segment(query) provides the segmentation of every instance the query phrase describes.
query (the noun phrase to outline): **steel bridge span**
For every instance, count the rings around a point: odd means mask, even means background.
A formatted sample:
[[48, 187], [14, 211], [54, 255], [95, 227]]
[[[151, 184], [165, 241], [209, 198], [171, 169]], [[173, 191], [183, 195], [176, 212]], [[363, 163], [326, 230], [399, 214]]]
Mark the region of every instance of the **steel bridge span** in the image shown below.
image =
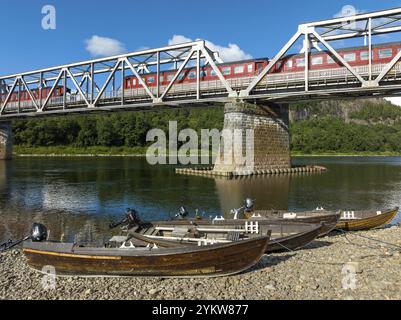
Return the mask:
[[[373, 58], [373, 47], [395, 33], [401, 32], [401, 7], [383, 11], [302, 24], [291, 38], [265, 68], [253, 76], [233, 78], [225, 77], [219, 67], [221, 61], [217, 52], [212, 52], [203, 41], [198, 41], [136, 52], [0, 77], [0, 124], [13, 119], [55, 115], [125, 110], [139, 111], [172, 108], [226, 105], [225, 127], [241, 127], [246, 123], [251, 126], [258, 120], [263, 119], [264, 127], [262, 131], [270, 136], [259, 136], [261, 146], [268, 140], [274, 141], [270, 150], [260, 146], [260, 171], [267, 167], [286, 167], [290, 166], [288, 130], [288, 113], [283, 106], [294, 101], [320, 100], [368, 97], [385, 97], [401, 95], [401, 50], [395, 55], [390, 63], [376, 64]], [[351, 66], [339, 52], [334, 43], [340, 40], [357, 40], [362, 39], [369, 55], [365, 65]], [[301, 52], [304, 56], [305, 66], [301, 72], [272, 73], [272, 69], [290, 52], [294, 52], [294, 47], [298, 41], [304, 42]], [[317, 70], [310, 69], [311, 53], [324, 50], [338, 60], [342, 67]], [[180, 75], [186, 67], [197, 70], [194, 83], [180, 83]], [[218, 79], [206, 82], [202, 77], [202, 67], [206, 65], [213, 69]], [[135, 77], [140, 85], [138, 89], [126, 89], [123, 82], [127, 76]], [[165, 86], [161, 80], [163, 71], [174, 70], [175, 74]], [[156, 85], [149, 85], [141, 76], [147, 73], [155, 73]], [[269, 163], [262, 154], [282, 154]], [[253, 109], [254, 105], [264, 106], [265, 114]], [[62, 95], [55, 98], [54, 94], [59, 87], [64, 88]], [[42, 88], [47, 88], [46, 94], [42, 94]], [[2, 137], [7, 140], [8, 132]], [[275, 127], [280, 129], [266, 130]]]
[[[387, 64], [373, 64], [372, 48], [377, 35], [384, 36], [401, 31], [401, 8], [317, 22], [302, 24], [294, 35], [271, 61], [268, 66], [258, 74], [251, 77], [225, 78], [218, 66], [220, 61], [218, 54], [207, 48], [204, 41], [199, 41], [76, 63], [0, 77], [0, 121], [15, 118], [79, 112], [108, 111], [121, 109], [136, 110], [151, 110], [158, 108], [214, 105], [235, 99], [286, 103], [292, 101], [354, 97], [370, 97], [399, 95], [401, 88], [401, 51]], [[364, 66], [352, 67], [331, 44], [335, 40], [365, 38], [366, 48], [369, 52], [369, 58]], [[269, 72], [300, 38], [304, 40], [304, 50], [306, 67], [304, 71], [273, 74]], [[341, 63], [343, 67], [324, 70], [310, 70], [310, 52], [327, 50]], [[159, 80], [161, 71], [178, 70], [168, 85], [149, 86], [140, 76], [145, 73], [155, 73]], [[178, 82], [181, 72], [187, 67], [196, 68], [196, 83], [186, 84]], [[202, 81], [201, 68], [206, 65], [211, 65], [219, 80], [209, 81]], [[125, 76], [135, 76], [142, 88], [127, 90], [122, 84]], [[64, 90], [64, 96], [53, 97], [54, 92], [60, 86], [71, 91]], [[40, 88], [52, 88], [42, 97]], [[29, 102], [24, 99], [23, 95], [30, 97]]]

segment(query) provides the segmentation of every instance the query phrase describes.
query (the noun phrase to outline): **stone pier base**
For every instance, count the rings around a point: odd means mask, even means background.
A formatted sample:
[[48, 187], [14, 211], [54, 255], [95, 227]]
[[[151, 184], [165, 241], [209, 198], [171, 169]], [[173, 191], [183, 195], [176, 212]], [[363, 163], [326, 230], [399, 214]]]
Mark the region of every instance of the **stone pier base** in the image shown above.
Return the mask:
[[[258, 174], [265, 174], [274, 170], [286, 170], [291, 168], [289, 125], [289, 118], [288, 105], [281, 105], [270, 103], [250, 103], [242, 101], [233, 101], [225, 105], [225, 110], [224, 129], [230, 130], [239, 137], [233, 145], [232, 155], [242, 151], [243, 158], [232, 156], [230, 161], [226, 161], [223, 155], [227, 155], [227, 147], [220, 146], [220, 156], [217, 160], [213, 170], [213, 174], [220, 175], [247, 176]], [[244, 160], [246, 153], [254, 155], [252, 163]], [[253, 130], [253, 144], [249, 140], [249, 134], [247, 140], [247, 130]], [[238, 136], [238, 132], [243, 134]]]
[[0, 122], [0, 160], [11, 160], [12, 158], [12, 127], [10, 122]]

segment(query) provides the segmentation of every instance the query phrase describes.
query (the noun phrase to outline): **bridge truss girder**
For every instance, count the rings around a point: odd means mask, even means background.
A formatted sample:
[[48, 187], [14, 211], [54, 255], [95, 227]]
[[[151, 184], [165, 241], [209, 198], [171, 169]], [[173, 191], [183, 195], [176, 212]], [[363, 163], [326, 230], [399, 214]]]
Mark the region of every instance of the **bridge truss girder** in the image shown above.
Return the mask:
[[[383, 36], [392, 33], [401, 32], [401, 8], [338, 18], [316, 22], [303, 24], [299, 26], [298, 30], [273, 59], [269, 63], [267, 67], [261, 72], [247, 88], [239, 93], [239, 97], [246, 99], [259, 97], [262, 95], [254, 92], [255, 88], [267, 77], [273, 68], [287, 53], [300, 38], [304, 38], [304, 46], [301, 51], [305, 56], [304, 93], [299, 92], [295, 95], [302, 96], [308, 96], [310, 85], [309, 72], [310, 74], [310, 55], [313, 49], [318, 51], [322, 51], [322, 46], [334, 57], [356, 78], [360, 85], [360, 88], [366, 88], [368, 92], [373, 92], [371, 88], [377, 88], [377, 91], [383, 91], [381, 82], [384, 78], [395, 66], [401, 60], [401, 50], [386, 66], [376, 78], [373, 78], [372, 71], [372, 62], [373, 58], [372, 49], [373, 44], [372, 39], [373, 36]], [[333, 41], [359, 38], [364, 36], [368, 43], [366, 46], [369, 53], [368, 62], [369, 67], [368, 78], [364, 77], [347, 62], [331, 44]], [[268, 99], [276, 99], [274, 95], [268, 95]], [[316, 96], [316, 91], [311, 96]]]
[[[105, 91], [111, 87], [113, 93], [113, 106], [119, 107], [126, 106], [125, 87], [124, 83], [127, 76], [134, 77], [146, 94], [146, 99], [137, 103], [138, 107], [146, 105], [150, 106], [175, 104], [169, 97], [170, 90], [176, 84], [183, 69], [190, 67], [196, 69], [196, 93], [188, 98], [191, 104], [200, 103], [204, 100], [207, 104], [208, 99], [203, 99], [201, 87], [201, 70], [202, 66], [208, 65], [212, 68], [225, 90], [225, 96], [237, 96], [236, 92], [232, 88], [216, 64], [220, 62], [218, 54], [207, 48], [204, 41], [199, 40], [192, 42], [159, 48], [146, 50], [110, 57], [17, 74], [0, 77], [0, 118], [51, 113], [81, 112], [86, 109], [93, 111], [106, 109], [100, 102], [105, 98]], [[67, 104], [67, 88], [75, 90], [75, 94], [79, 96], [82, 106], [78, 108], [70, 108]], [[49, 102], [59, 87], [65, 88], [58, 107], [50, 107]], [[174, 71], [174, 76], [166, 87], [161, 90], [161, 71]], [[152, 88], [141, 75], [151, 72], [155, 74], [156, 88]], [[26, 111], [22, 107], [21, 94], [27, 94], [31, 100], [32, 108]], [[17, 105], [15, 112], [6, 112], [11, 100]], [[42, 96], [43, 87], [48, 89], [46, 95]]]

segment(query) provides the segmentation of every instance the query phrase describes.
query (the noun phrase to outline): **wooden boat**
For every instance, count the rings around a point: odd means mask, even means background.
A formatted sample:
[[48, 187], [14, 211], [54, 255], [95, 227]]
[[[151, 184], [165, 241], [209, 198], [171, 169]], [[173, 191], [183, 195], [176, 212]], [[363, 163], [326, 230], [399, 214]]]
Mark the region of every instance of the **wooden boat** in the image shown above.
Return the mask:
[[321, 211], [315, 210], [317, 211], [294, 212], [290, 212], [282, 210], [257, 210], [250, 212], [244, 212], [247, 219], [266, 219], [280, 221], [290, 221], [304, 223], [321, 224], [323, 225], [320, 231], [319, 237], [322, 237], [326, 235], [336, 228], [341, 216], [341, 212]]
[[340, 220], [336, 228], [347, 231], [359, 231], [372, 229], [381, 227], [385, 225], [390, 223], [398, 213], [399, 209], [397, 206], [396, 208], [379, 211], [342, 211]]
[[139, 242], [152, 243], [156, 243], [158, 246], [167, 248], [172, 247], [216, 243], [229, 243], [233, 241], [247, 240], [264, 234], [271, 233], [271, 240], [269, 245], [266, 250], [266, 253], [294, 250], [300, 249], [314, 240], [319, 236], [322, 224], [311, 224], [297, 223], [286, 221], [277, 222], [265, 220], [199, 220], [179, 220], [177, 221], [164, 221], [144, 223], [129, 230], [126, 240], [133, 238]]
[[130, 245], [117, 248], [105, 248], [81, 247], [71, 243], [39, 242], [25, 242], [23, 250], [31, 267], [40, 271], [47, 265], [55, 267], [56, 275], [106, 276], [145, 276], [168, 277], [213, 277], [231, 275], [245, 271], [257, 263], [266, 250], [269, 243], [270, 236], [268, 235], [237, 242], [198, 247], [184, 246], [166, 249], [152, 246], [145, 248], [134, 248]]

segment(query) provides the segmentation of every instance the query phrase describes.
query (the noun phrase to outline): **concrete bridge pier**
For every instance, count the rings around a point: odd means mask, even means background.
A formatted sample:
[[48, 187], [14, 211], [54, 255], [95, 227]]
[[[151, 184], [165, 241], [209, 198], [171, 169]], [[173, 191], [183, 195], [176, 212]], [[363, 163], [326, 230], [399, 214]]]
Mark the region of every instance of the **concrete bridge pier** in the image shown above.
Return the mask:
[[12, 129], [11, 122], [0, 122], [0, 160], [11, 160], [12, 158]]
[[[237, 144], [232, 144], [234, 150], [227, 150], [227, 147], [220, 146], [220, 154], [217, 158], [213, 173], [217, 175], [236, 176], [243, 176], [273, 173], [274, 170], [283, 170], [288, 171], [291, 167], [289, 123], [289, 112], [288, 105], [263, 102], [251, 103], [243, 101], [233, 101], [225, 105], [225, 110], [224, 129], [230, 129], [234, 134], [243, 133], [237, 139]], [[240, 157], [235, 157], [235, 152], [241, 152], [244, 159], [246, 152], [253, 155], [253, 164], [251, 165], [246, 161]], [[247, 129], [252, 129], [254, 134], [253, 147], [246, 135]], [[229, 157], [233, 160], [224, 162], [224, 154], [231, 153]], [[237, 148], [239, 144], [242, 144], [242, 150]]]

